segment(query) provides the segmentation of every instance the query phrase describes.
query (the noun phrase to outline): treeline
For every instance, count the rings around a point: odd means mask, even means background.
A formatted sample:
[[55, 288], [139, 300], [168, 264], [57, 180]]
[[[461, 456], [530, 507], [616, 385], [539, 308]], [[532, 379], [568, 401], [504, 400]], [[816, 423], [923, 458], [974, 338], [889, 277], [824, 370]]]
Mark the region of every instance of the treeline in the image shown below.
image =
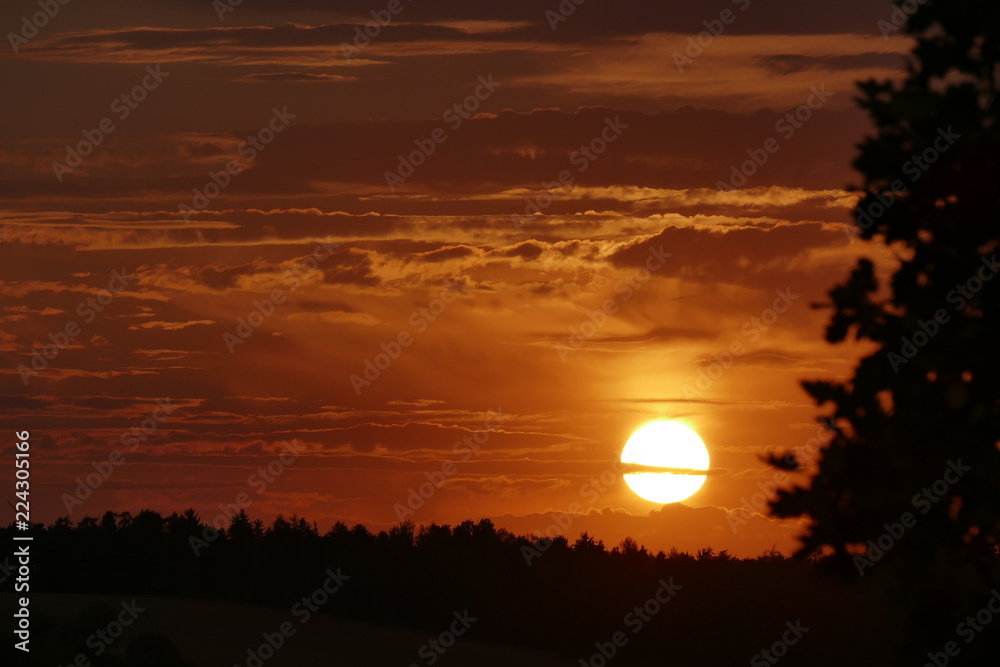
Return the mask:
[[[848, 653], [837, 649], [846, 633], [871, 656], [890, 656], [898, 633], [876, 591], [846, 587], [819, 575], [815, 561], [787, 559], [773, 551], [748, 559], [704, 549], [694, 554], [675, 551], [652, 554], [629, 538], [611, 549], [591, 536], [543, 540], [498, 529], [488, 520], [418, 527], [408, 521], [376, 534], [362, 525], [338, 523], [324, 533], [303, 517], [278, 517], [269, 526], [241, 512], [222, 530], [207, 526], [193, 510], [165, 517], [156, 512], [114, 513], [33, 527], [32, 592], [44, 592], [213, 598], [291, 607], [321, 586], [329, 571], [345, 574], [345, 582], [323, 607], [323, 612], [357, 620], [410, 627], [435, 635], [447, 628], [453, 613], [467, 611], [478, 619], [468, 635], [478, 639], [551, 650], [587, 659], [619, 630], [629, 641], [616, 651], [623, 662], [668, 652], [681, 664], [743, 664], [774, 643], [797, 619], [809, 629], [784, 664], [846, 664]], [[666, 585], [673, 592], [667, 603], [650, 603]], [[0, 530], [0, 540], [10, 544], [14, 526]], [[3, 586], [12, 590], [12, 577]]]

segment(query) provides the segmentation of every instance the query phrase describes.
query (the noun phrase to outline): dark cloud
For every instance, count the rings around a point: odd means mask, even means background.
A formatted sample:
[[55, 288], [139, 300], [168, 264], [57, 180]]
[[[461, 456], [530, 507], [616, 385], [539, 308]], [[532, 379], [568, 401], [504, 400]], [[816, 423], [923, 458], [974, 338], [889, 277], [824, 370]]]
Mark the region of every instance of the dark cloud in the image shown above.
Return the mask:
[[682, 339], [704, 339], [714, 337], [714, 332], [691, 328], [673, 327], [657, 327], [646, 331], [624, 336], [596, 336], [594, 340], [601, 343], [620, 344], [625, 344], [659, 342], [667, 342]]
[[[574, 111], [542, 110], [525, 113], [511, 111], [469, 120], [401, 186], [403, 191], [469, 193], [525, 186], [538, 189], [568, 170], [575, 185], [598, 186], [625, 185], [642, 187], [709, 188], [730, 180], [734, 167], [747, 160], [747, 150], [758, 149], [767, 139], [780, 137], [774, 126], [782, 114], [767, 110], [748, 115], [687, 108], [651, 114], [592, 108]], [[230, 185], [209, 205], [210, 210], [264, 196], [321, 195], [320, 183], [350, 184], [354, 192], [389, 196], [385, 173], [399, 169], [400, 156], [414, 150], [414, 142], [444, 126], [440, 121], [406, 122], [371, 122], [289, 127], [248, 169], [233, 178]], [[821, 111], [746, 181], [746, 187], [773, 185], [813, 188], [841, 187], [854, 178], [848, 164], [852, 147], [866, 125], [858, 112]], [[152, 176], [141, 169], [127, 177], [76, 175], [59, 184], [49, 172], [32, 177], [0, 180], [0, 194], [13, 200], [51, 196], [83, 199], [93, 194], [112, 199], [143, 194], [167, 199], [159, 205], [173, 211], [192, 198], [192, 188], [204, 188], [208, 179], [204, 163], [177, 166], [186, 175]], [[601, 133], [607, 118], [620, 118], [629, 129], [583, 172], [572, 156]], [[563, 193], [545, 210], [546, 214], [578, 211], [581, 204]], [[511, 202], [490, 204], [497, 213], [510, 215], [525, 210], [524, 197], [511, 196]], [[584, 204], [588, 210], [614, 209], [618, 202], [612, 197], [591, 196]], [[425, 204], [442, 212], [467, 210], [467, 202]], [[534, 147], [537, 155], [512, 153], [507, 147], [518, 141]], [[413, 201], [400, 206], [386, 199], [383, 209], [413, 209]], [[365, 221], [365, 228], [396, 224], [392, 221]], [[235, 131], [231, 137], [235, 157], [235, 145], [245, 133]], [[216, 166], [222, 169], [225, 161], [221, 155]]]
[[505, 257], [518, 257], [522, 259], [529, 260], [537, 259], [543, 253], [544, 249], [540, 244], [532, 241], [526, 241], [502, 252]]
[[457, 246], [448, 246], [422, 253], [417, 253], [414, 257], [420, 260], [430, 262], [441, 262], [453, 259], [457, 259], [470, 256], [475, 254], [475, 250], [468, 246], [461, 245]]
[[[514, 0], [486, 5], [458, 0], [441, 0], [433, 3], [405, 2], [397, 20], [420, 23], [487, 20], [531, 23], [523, 32], [539, 38], [556, 39], [573, 39], [641, 34], [654, 31], [695, 33], [706, 29], [702, 22], [717, 20], [722, 11], [730, 9], [738, 18], [724, 29], [731, 34], [804, 34], [846, 32], [877, 33], [876, 22], [888, 15], [890, 8], [886, 5], [858, 0], [819, 0], [806, 4], [792, 0], [755, 0], [751, 2], [716, 0], [710, 3], [694, 3], [677, 0], [637, 0], [624, 5], [607, 0], [592, 0], [579, 6], [552, 30], [546, 11], [559, 11], [560, 1]], [[333, 6], [324, 0], [245, 0], [240, 9], [268, 11], [287, 16], [299, 10], [326, 10], [353, 17], [360, 23], [371, 20], [371, 10], [383, 8], [364, 0], [346, 0]], [[180, 0], [194, 5], [199, 0]]]
[[807, 70], [843, 70], [880, 68], [881, 69], [898, 69], [905, 64], [905, 59], [901, 54], [873, 52], [871, 53], [825, 56], [809, 56], [797, 54], [760, 56], [757, 60], [766, 70], [779, 75], [786, 75]]
[[774, 227], [769, 229], [755, 227], [708, 231], [691, 227], [669, 227], [652, 237], [626, 247], [612, 255], [611, 260], [617, 266], [642, 266], [652, 249], [662, 248], [673, 254], [660, 271], [663, 275], [683, 275], [687, 278], [708, 281], [738, 282], [761, 272], [761, 266], [770, 266], [770, 273], [775, 270], [774, 260], [781, 258], [791, 259], [809, 248], [847, 244], [843, 234], [819, 224], [804, 223]]
[[261, 72], [243, 75], [236, 80], [248, 83], [340, 83], [358, 81], [357, 77], [346, 76], [338, 74], [330, 74], [303, 72]]

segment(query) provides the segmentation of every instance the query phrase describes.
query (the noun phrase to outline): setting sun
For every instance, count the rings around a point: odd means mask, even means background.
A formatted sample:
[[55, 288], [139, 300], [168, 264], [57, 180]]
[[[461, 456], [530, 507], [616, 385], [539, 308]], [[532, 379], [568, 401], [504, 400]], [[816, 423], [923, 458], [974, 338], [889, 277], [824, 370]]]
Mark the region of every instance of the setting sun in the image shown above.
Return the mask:
[[670, 472], [656, 472], [646, 471], [625, 473], [624, 478], [629, 487], [639, 496], [649, 501], [666, 504], [681, 501], [691, 496], [701, 488], [706, 479], [706, 474], [696, 474], [697, 471], [707, 471], [709, 466], [708, 450], [699, 436], [690, 428], [676, 421], [655, 421], [643, 426], [632, 435], [624, 447], [621, 457], [622, 463], [632, 464], [630, 468], [643, 467], [670, 469]]

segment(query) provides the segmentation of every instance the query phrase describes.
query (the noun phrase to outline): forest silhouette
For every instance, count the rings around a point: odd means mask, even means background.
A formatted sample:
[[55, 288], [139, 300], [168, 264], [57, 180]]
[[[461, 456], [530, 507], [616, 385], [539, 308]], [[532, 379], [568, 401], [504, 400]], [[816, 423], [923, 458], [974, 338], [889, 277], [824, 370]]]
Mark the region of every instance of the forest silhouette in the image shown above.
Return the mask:
[[[614, 659], [622, 665], [670, 657], [678, 664], [743, 664], [781, 638], [787, 623], [800, 623], [809, 630], [784, 660], [784, 664], [843, 665], [859, 647], [878, 660], [888, 660], [901, 639], [899, 623], [875, 586], [849, 590], [822, 576], [823, 558], [790, 559], [773, 550], [748, 559], [707, 548], [694, 552], [651, 553], [628, 537], [612, 549], [585, 533], [574, 540], [518, 535], [496, 527], [488, 518], [451, 525], [401, 523], [379, 532], [338, 522], [325, 533], [302, 517], [279, 517], [268, 526], [240, 511], [221, 531], [206, 525], [193, 510], [166, 516], [147, 510], [135, 514], [110, 512], [73, 523], [67, 517], [32, 529], [38, 548], [35, 557], [32, 591], [146, 598], [158, 596], [236, 601], [290, 608], [320, 585], [331, 570], [350, 577], [320, 612], [358, 621], [412, 628], [433, 635], [447, 627], [453, 613], [467, 610], [478, 620], [468, 634], [473, 639], [558, 652], [569, 659], [588, 658], [618, 630], [630, 639]], [[677, 587], [674, 596], [653, 614], [636, 613], [665, 583]], [[0, 539], [11, 539], [13, 528], [0, 529]], [[70, 642], [65, 651], [76, 652], [81, 647]]]

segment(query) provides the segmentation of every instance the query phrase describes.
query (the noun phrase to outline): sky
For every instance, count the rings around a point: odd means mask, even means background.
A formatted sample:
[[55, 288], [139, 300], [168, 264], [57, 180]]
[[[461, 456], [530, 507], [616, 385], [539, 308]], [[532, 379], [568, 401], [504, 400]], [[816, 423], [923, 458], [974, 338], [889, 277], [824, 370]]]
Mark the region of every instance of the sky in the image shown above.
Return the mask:
[[[770, 452], [796, 450], [811, 462], [823, 438], [819, 409], [799, 386], [803, 379], [846, 378], [865, 348], [824, 343], [826, 293], [865, 255], [885, 276], [895, 266], [892, 254], [854, 239], [848, 224], [861, 176], [850, 167], [858, 144], [873, 129], [855, 100], [857, 80], [899, 78], [910, 43], [894, 28], [890, 3], [863, 1], [723, 0], [700, 2], [369, 0], [71, 2], [11, 0], [0, 11], [0, 73], [9, 97], [0, 112], [0, 399], [6, 431], [0, 455], [13, 458], [13, 431], [31, 431], [33, 520], [152, 509], [167, 513], [192, 507], [210, 521], [238, 506], [263, 519], [298, 513], [326, 530], [337, 520], [381, 530], [403, 519], [426, 525], [486, 517], [517, 533], [588, 532], [612, 546], [628, 534], [651, 549], [726, 549], [741, 556], [794, 548], [803, 524], [768, 518], [765, 499], [778, 484], [806, 483], [780, 475], [761, 460]], [[660, 505], [638, 498], [623, 482], [616, 462], [630, 433], [654, 419], [678, 419], [701, 434], [712, 460], [705, 486], [684, 502]]]

